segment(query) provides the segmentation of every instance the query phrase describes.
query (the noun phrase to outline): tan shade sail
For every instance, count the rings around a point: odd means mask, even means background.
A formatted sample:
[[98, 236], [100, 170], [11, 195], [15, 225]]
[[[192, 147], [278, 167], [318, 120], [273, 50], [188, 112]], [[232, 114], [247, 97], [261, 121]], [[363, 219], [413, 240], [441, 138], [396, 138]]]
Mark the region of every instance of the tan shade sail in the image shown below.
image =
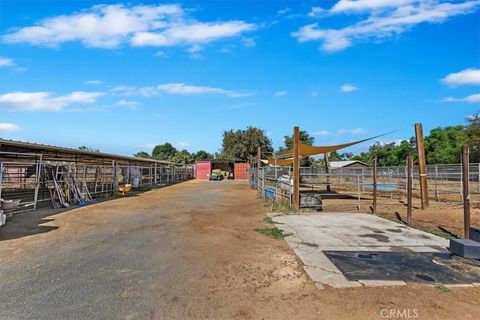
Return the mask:
[[272, 157], [268, 157], [268, 164], [271, 165], [284, 166], [288, 166], [292, 164], [293, 163], [293, 159], [292, 158], [288, 159], [276, 159]]
[[[390, 133], [384, 134], [365, 139], [352, 142], [343, 144], [328, 146], [310, 146], [300, 142], [299, 147], [299, 156], [307, 156], [323, 154], [335, 151], [349, 147], [353, 145], [361, 143], [370, 140], [383, 136]], [[290, 150], [277, 152], [276, 155], [293, 155], [293, 149]]]

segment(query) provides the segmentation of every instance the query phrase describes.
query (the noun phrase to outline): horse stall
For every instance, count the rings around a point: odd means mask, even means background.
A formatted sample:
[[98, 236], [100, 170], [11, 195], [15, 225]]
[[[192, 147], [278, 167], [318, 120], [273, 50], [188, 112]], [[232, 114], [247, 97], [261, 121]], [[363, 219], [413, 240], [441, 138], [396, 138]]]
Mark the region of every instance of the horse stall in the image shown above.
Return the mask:
[[144, 189], [192, 179], [194, 174], [193, 166], [187, 165], [179, 165], [174, 163], [91, 151], [0, 139], [0, 196], [1, 210], [9, 216], [21, 212], [35, 210], [40, 206], [51, 206], [55, 208], [67, 207], [71, 205], [83, 205], [93, 202], [97, 199], [116, 195], [122, 185], [140, 189]]

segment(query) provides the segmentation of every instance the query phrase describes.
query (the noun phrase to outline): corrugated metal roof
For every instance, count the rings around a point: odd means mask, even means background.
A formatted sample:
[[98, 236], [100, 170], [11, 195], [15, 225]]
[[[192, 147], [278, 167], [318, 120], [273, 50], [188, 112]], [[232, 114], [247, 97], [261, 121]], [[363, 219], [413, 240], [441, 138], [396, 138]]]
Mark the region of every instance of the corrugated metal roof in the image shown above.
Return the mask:
[[5, 139], [0, 139], [0, 149], [1, 151], [1, 146], [6, 145], [15, 147], [19, 147], [29, 149], [32, 151], [36, 150], [38, 152], [45, 150], [56, 152], [60, 152], [67, 153], [75, 155], [82, 155], [89, 156], [97, 158], [107, 158], [115, 160], [123, 160], [141, 162], [149, 163], [172, 164], [179, 164], [173, 162], [150, 159], [107, 153], [90, 151], [72, 148], [60, 147], [52, 145], [42, 144], [27, 142]]

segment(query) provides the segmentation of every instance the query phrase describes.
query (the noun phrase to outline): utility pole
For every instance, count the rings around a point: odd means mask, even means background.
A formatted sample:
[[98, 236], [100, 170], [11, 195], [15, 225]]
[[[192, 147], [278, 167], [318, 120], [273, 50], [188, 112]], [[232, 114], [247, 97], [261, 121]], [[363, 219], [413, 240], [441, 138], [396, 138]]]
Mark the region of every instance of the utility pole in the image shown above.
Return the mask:
[[299, 151], [299, 147], [300, 139], [299, 128], [297, 125], [294, 129], [293, 153], [293, 206], [295, 210], [300, 210], [300, 200], [299, 187], [300, 174]]
[[424, 142], [423, 133], [423, 128], [421, 123], [416, 123], [415, 126], [416, 145], [418, 158], [419, 172], [420, 187], [421, 195], [421, 206], [422, 210], [423, 210], [429, 207], [428, 188], [427, 181], [426, 162]]

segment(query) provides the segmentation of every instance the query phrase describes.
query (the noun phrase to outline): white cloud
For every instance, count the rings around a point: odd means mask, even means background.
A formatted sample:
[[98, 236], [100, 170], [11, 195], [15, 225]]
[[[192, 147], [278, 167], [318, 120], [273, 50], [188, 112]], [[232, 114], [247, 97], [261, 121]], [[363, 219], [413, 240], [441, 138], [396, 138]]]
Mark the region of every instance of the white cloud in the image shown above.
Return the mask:
[[99, 80], [87, 80], [86, 82], [85, 80], [85, 84], [95, 85], [96, 84], [100, 84], [103, 82]]
[[367, 130], [362, 128], [357, 128], [353, 129], [341, 129], [337, 130], [337, 135], [351, 134], [356, 135], [362, 135], [367, 133]]
[[331, 132], [327, 130], [319, 130], [321, 131], [314, 132], [313, 135], [320, 136], [326, 136], [331, 135]]
[[13, 59], [5, 57], [0, 57], [0, 68], [9, 67], [14, 67], [15, 65], [15, 63]]
[[10, 123], [6, 123], [0, 122], [0, 132], [11, 132], [16, 131], [20, 129], [20, 126], [16, 124]]
[[416, 0], [340, 0], [334, 5], [330, 11], [335, 13], [344, 12], [367, 11], [378, 10], [388, 8], [393, 8], [407, 5], [418, 1]]
[[416, 0], [408, 1], [394, 0], [390, 1], [372, 0], [364, 0], [360, 1], [340, 1], [330, 10], [328, 14], [337, 14], [341, 12], [368, 13], [368, 17], [353, 24], [337, 29], [324, 29], [317, 23], [304, 26], [292, 34], [299, 42], [316, 41], [322, 41], [321, 50], [331, 53], [343, 50], [357, 42], [373, 40], [375, 41], [382, 40], [407, 31], [420, 23], [441, 23], [446, 21], [451, 17], [470, 13], [476, 10], [480, 4], [480, 0], [474, 0], [458, 2], [446, 2], [438, 0]]
[[277, 15], [283, 15], [291, 11], [291, 8], [287, 7], [282, 9], [281, 9], [277, 11]]
[[244, 45], [244, 46], [249, 48], [251, 47], [255, 47], [256, 45], [256, 41], [252, 38], [243, 38], [242, 41]]
[[169, 46], [185, 44], [205, 44], [220, 39], [238, 36], [245, 32], [255, 30], [255, 25], [240, 21], [227, 21], [229, 22], [205, 23], [198, 23], [182, 25], [176, 25], [160, 32], [139, 32], [134, 34], [131, 40], [131, 44], [138, 47], [143, 46]]
[[238, 36], [245, 32], [255, 30], [256, 25], [236, 20], [229, 21], [199, 22], [188, 16], [186, 11], [179, 5], [140, 5], [136, 6], [117, 4], [113, 5], [96, 5], [88, 9], [69, 15], [62, 15], [40, 21], [32, 26], [21, 28], [3, 36], [3, 41], [10, 43], [27, 43], [32, 45], [49, 46], [54, 47], [66, 42], [79, 41], [86, 47], [109, 48], [116, 48], [125, 44], [139, 47], [144, 46], [167, 46], [182, 45], [205, 44], [216, 40]]
[[154, 55], [155, 57], [166, 58], [169, 56], [164, 52], [162, 51], [157, 51]]
[[152, 149], [159, 144], [155, 143], [144, 143], [146, 144], [141, 144], [136, 147], [143, 148]]
[[278, 91], [273, 94], [276, 96], [285, 96], [289, 93], [286, 91]]
[[185, 142], [178, 142], [176, 146], [181, 149], [184, 149], [190, 146], [190, 144]]
[[447, 97], [442, 100], [445, 102], [458, 102], [475, 103], [479, 103], [480, 101], [480, 93], [476, 94], [470, 95], [469, 96], [462, 98]]
[[78, 104], [88, 104], [95, 103], [97, 99], [105, 94], [101, 92], [80, 92], [82, 91], [73, 92], [67, 95], [59, 96], [52, 96], [51, 93], [45, 92], [25, 92], [20, 91], [16, 92], [8, 93], [0, 95], [0, 107], [16, 111], [60, 111], [66, 106]]
[[138, 102], [134, 101], [126, 100], [123, 99], [116, 102], [116, 105], [122, 107], [127, 107], [133, 110], [137, 110], [136, 109], [138, 105]]
[[164, 93], [164, 94], [181, 95], [221, 95], [229, 97], [236, 97], [251, 96], [253, 93], [241, 91], [236, 91], [215, 87], [203, 86], [199, 86], [182, 83], [168, 83], [155, 86], [136, 87], [128, 86], [117, 86], [111, 89], [112, 94], [127, 96], [138, 95], [148, 97], [158, 95]]
[[355, 86], [351, 84], [345, 84], [343, 85], [342, 85], [340, 89], [342, 93], [343, 92], [345, 93], [352, 92], [357, 90], [359, 89]]
[[190, 47], [187, 51], [192, 54], [198, 53], [203, 50], [203, 47], [197, 44], [194, 44], [194, 45]]
[[328, 11], [320, 7], [312, 7], [311, 11], [308, 14], [308, 16], [313, 17], [318, 17], [323, 15], [327, 13]]
[[222, 95], [230, 97], [238, 97], [251, 95], [252, 94], [242, 92], [238, 92], [230, 90], [215, 87], [201, 86], [196, 86], [183, 83], [166, 83], [168, 84], [163, 84], [156, 87], [156, 91], [164, 92], [169, 94], [182, 95], [198, 95], [207, 94]]
[[469, 85], [480, 85], [480, 69], [470, 68], [471, 69], [466, 69], [459, 72], [449, 74], [441, 80], [444, 84], [452, 86]]

